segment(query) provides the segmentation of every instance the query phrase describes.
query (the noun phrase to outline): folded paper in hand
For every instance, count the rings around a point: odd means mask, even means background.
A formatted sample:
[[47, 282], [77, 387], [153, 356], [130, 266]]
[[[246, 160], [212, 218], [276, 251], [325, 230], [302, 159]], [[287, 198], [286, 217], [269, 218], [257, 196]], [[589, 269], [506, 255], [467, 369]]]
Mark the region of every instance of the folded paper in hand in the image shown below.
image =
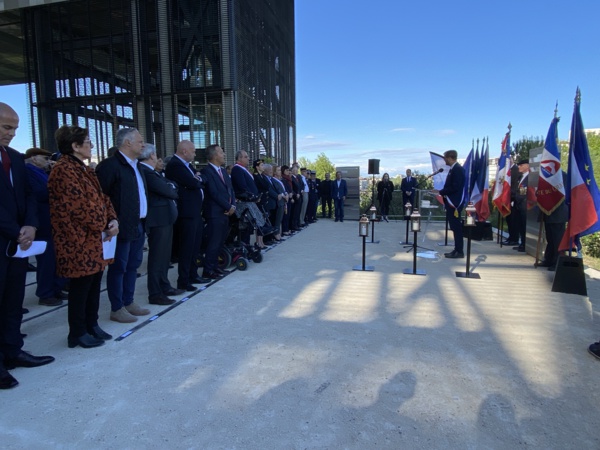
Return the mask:
[[46, 241], [33, 241], [29, 249], [25, 250], [22, 250], [16, 241], [10, 241], [7, 247], [6, 252], [7, 257], [22, 258], [38, 255], [44, 253], [46, 249], [47, 243]]

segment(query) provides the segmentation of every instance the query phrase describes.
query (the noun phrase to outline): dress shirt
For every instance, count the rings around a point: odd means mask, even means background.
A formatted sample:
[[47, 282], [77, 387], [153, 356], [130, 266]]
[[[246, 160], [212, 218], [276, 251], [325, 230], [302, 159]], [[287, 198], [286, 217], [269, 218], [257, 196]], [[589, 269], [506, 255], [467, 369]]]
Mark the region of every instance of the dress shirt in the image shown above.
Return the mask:
[[138, 167], [138, 160], [133, 160], [128, 157], [122, 152], [120, 152], [121, 154], [133, 169], [135, 173], [138, 187], [139, 200], [140, 204], [140, 219], [144, 219], [147, 215], [147, 200], [144, 185], [143, 179]]

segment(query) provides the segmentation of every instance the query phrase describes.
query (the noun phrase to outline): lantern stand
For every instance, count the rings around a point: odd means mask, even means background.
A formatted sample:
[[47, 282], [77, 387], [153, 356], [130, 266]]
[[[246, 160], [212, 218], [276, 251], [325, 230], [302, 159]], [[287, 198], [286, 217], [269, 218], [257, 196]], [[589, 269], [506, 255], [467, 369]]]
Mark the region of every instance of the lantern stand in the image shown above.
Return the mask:
[[379, 244], [380, 241], [374, 241], [375, 229], [375, 222], [377, 219], [377, 210], [375, 206], [376, 205], [372, 205], [369, 210], [371, 214], [371, 222], [372, 226], [371, 235], [371, 239], [370, 243], [373, 244]]
[[475, 216], [476, 209], [471, 201], [470, 201], [465, 209], [465, 219], [463, 227], [464, 227], [467, 235], [467, 243], [466, 266], [466, 272], [456, 272], [456, 277], [465, 278], [481, 279], [479, 273], [470, 273], [470, 263], [471, 245], [472, 235], [471, 231], [476, 225]]
[[438, 246], [449, 246], [448, 242], [448, 238], [449, 226], [448, 218], [446, 216], [445, 225], [445, 236], [444, 243], [438, 243]]
[[410, 216], [411, 228], [414, 234], [413, 239], [413, 243], [412, 247], [413, 253], [413, 266], [412, 271], [409, 269], [405, 269], [403, 273], [405, 274], [418, 275], [426, 275], [426, 272], [421, 270], [417, 270], [417, 233], [421, 231], [421, 217], [417, 209], [415, 209]]
[[364, 213], [359, 220], [359, 236], [362, 237], [362, 266], [354, 266], [352, 270], [359, 271], [374, 271], [374, 266], [365, 266], [366, 254], [366, 237], [368, 236], [369, 220]]
[[411, 204], [408, 200], [407, 202], [404, 206], [405, 210], [404, 211], [404, 217], [406, 224], [406, 234], [405, 241], [401, 241], [399, 245], [404, 245], [405, 248], [413, 246], [413, 242], [409, 242], [409, 228], [410, 216], [412, 212], [412, 206]]

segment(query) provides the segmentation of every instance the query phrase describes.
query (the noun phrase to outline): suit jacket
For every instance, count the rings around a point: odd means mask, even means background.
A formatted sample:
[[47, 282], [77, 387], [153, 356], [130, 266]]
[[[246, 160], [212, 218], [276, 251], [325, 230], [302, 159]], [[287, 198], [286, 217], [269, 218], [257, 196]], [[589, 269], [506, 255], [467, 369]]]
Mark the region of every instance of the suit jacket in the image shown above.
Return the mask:
[[257, 196], [259, 195], [259, 191], [257, 187], [253, 176], [246, 170], [242, 167], [238, 165], [233, 165], [231, 172], [231, 179], [233, 187], [236, 197], [241, 199], [244, 195], [250, 193]]
[[[279, 180], [272, 177], [271, 179], [273, 187], [275, 191], [277, 196], [280, 194], [286, 194], [286, 188], [282, 180]], [[276, 200], [277, 206], [282, 207], [286, 204], [286, 200], [283, 198]]]
[[[279, 193], [275, 184], [280, 184], [271, 177], [265, 175], [265, 179], [268, 184], [267, 203], [266, 207], [268, 211], [272, 210], [277, 208], [279, 201], [278, 199]], [[282, 189], [281, 185], [277, 186]]]
[[194, 168], [192, 173], [187, 165], [176, 156], [173, 156], [166, 167], [165, 172], [167, 178], [177, 183], [179, 189], [177, 202], [178, 212], [178, 217], [183, 218], [194, 218], [201, 217], [204, 196], [203, 189], [205, 183], [194, 176], [197, 172]]
[[169, 181], [150, 167], [142, 163], [138, 166], [145, 176], [148, 190], [148, 212], [146, 218], [146, 227], [155, 227], [172, 225], [176, 220], [178, 212], [177, 211], [176, 201], [178, 197], [177, 191], [173, 183], [169, 184]]
[[235, 196], [231, 180], [226, 170], [220, 169], [223, 179], [219, 175], [213, 166], [209, 165], [203, 168], [201, 172], [205, 185], [205, 191], [206, 195], [204, 207], [204, 215], [208, 218], [220, 218], [224, 217], [224, 213], [230, 210], [235, 204]]
[[455, 208], [459, 210], [462, 208], [464, 202], [463, 200], [463, 196], [466, 179], [464, 168], [457, 162], [450, 169], [443, 188], [439, 192], [444, 198], [444, 203], [447, 208]]
[[0, 166], [0, 256], [6, 259], [6, 249], [9, 242], [18, 239], [21, 227], [26, 225], [29, 226], [39, 227], [36, 200], [32, 192], [25, 166], [23, 155], [10, 147], [5, 147], [11, 161], [12, 183]]
[[[138, 192], [138, 185], [136, 173], [132, 167], [118, 150], [113, 156], [105, 159], [99, 163], [95, 171], [105, 194], [109, 196], [113, 206], [118, 216], [119, 226], [119, 231], [118, 238], [121, 240], [134, 240], [140, 237], [139, 225], [140, 221], [140, 202]], [[144, 173], [140, 171], [144, 187], [146, 198], [148, 193]]]
[[392, 181], [389, 181], [385, 184], [384, 181], [379, 181], [377, 184], [377, 200], [381, 202], [385, 201], [389, 203], [393, 197], [394, 185]]
[[[418, 183], [416, 178], [415, 177], [411, 175], [410, 183], [408, 180], [408, 177], [404, 177], [401, 182], [400, 188], [401, 192], [402, 190], [403, 198], [407, 197], [410, 197], [410, 199], [414, 199], [414, 196], [416, 188]], [[410, 195], [408, 196], [405, 193], [409, 191], [410, 191]]]
[[338, 189], [338, 185], [337, 180], [332, 180], [331, 185], [331, 195], [333, 199], [340, 198], [347, 196], [347, 185], [346, 180], [342, 179], [339, 187]]

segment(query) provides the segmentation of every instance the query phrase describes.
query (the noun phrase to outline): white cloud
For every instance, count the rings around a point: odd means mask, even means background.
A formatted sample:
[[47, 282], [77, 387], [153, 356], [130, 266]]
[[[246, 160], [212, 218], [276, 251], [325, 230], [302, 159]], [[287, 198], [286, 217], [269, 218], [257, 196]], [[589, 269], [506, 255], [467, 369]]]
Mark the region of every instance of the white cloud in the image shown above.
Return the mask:
[[456, 134], [456, 130], [450, 129], [441, 129], [440, 130], [436, 130], [433, 132], [437, 135], [442, 136], [447, 136]]
[[406, 127], [408, 128], [395, 128], [389, 131], [394, 132], [414, 132], [417, 130], [414, 128]]

